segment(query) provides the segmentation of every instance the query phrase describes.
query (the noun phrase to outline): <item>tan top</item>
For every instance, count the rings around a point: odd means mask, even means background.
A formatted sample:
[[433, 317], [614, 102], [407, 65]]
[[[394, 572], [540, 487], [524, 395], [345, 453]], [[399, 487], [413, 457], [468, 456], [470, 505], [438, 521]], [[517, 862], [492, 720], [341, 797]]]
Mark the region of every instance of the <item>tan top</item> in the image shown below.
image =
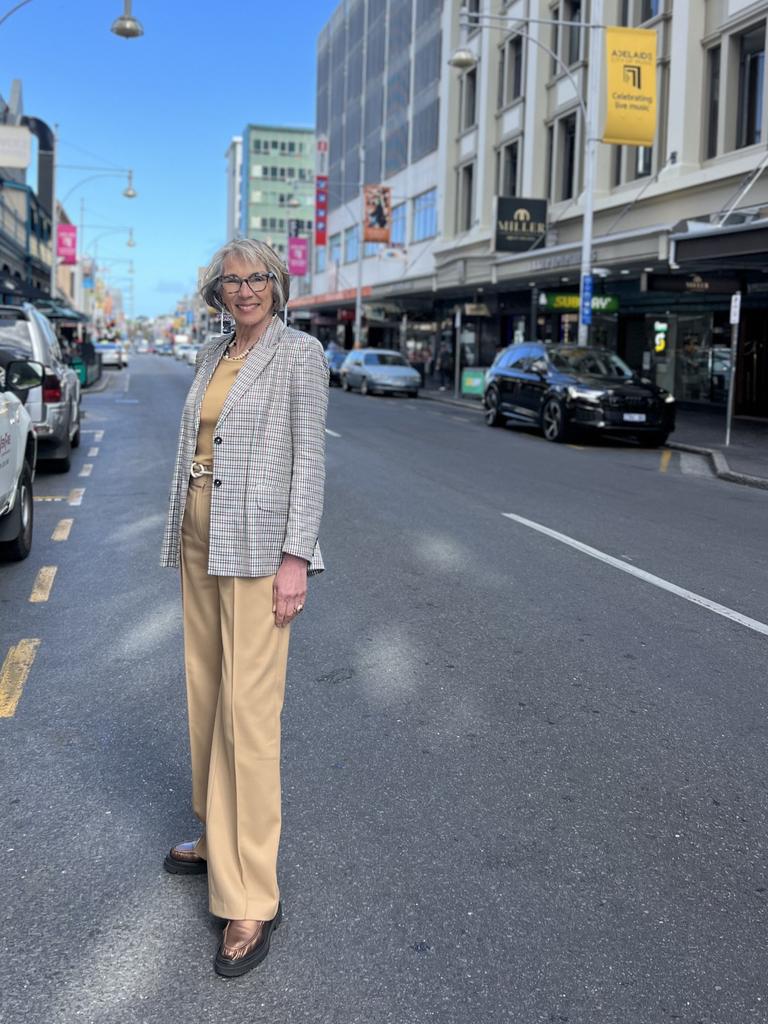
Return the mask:
[[226, 399], [235, 381], [238, 372], [244, 361], [227, 360], [222, 357], [209, 382], [200, 409], [200, 421], [194, 460], [210, 468], [213, 464], [213, 433]]

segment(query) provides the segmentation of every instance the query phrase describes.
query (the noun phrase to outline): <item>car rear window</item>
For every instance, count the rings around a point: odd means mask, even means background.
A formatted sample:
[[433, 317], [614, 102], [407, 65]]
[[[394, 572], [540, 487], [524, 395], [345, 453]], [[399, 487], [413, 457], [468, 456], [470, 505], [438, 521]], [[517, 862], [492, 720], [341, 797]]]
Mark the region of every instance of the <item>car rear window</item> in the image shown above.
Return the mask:
[[394, 353], [370, 353], [365, 355], [365, 365], [372, 365], [399, 366], [404, 366], [408, 365], [403, 357]]
[[7, 347], [16, 347], [21, 348], [28, 352], [32, 352], [32, 339], [30, 327], [27, 321], [16, 319], [11, 319], [0, 316], [0, 346]]

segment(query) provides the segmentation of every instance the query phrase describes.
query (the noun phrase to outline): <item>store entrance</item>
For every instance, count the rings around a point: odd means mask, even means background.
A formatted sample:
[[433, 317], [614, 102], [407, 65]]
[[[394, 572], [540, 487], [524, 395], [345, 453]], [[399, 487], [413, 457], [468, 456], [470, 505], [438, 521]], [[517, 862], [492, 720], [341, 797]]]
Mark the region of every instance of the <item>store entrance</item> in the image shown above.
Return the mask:
[[768, 326], [764, 311], [748, 310], [744, 313], [739, 345], [737, 375], [737, 385], [735, 397], [735, 410], [737, 415], [768, 418]]

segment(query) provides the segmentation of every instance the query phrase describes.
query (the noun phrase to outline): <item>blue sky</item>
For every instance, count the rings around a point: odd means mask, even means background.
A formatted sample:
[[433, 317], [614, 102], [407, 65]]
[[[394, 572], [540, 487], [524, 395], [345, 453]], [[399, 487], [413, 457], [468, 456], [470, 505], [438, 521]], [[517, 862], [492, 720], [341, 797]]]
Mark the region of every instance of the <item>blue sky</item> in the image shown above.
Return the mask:
[[[313, 126], [315, 117], [315, 58], [317, 37], [339, 0], [293, 0], [289, 3], [258, 3], [253, 0], [133, 0], [133, 13], [144, 25], [145, 36], [128, 41], [110, 34], [110, 24], [122, 12], [123, 0], [33, 0], [0, 26], [0, 92], [7, 100], [13, 78], [22, 79], [25, 112], [59, 126], [59, 164], [132, 167], [138, 198], [128, 201], [120, 195], [126, 181], [108, 176], [75, 189], [65, 205], [72, 220], [78, 222], [81, 196], [85, 201], [86, 225], [133, 226], [136, 248], [125, 247], [126, 234], [115, 233], [99, 241], [99, 256], [135, 260], [135, 312], [153, 315], [173, 309], [178, 296], [193, 289], [197, 270], [224, 240], [226, 208], [225, 152], [230, 138], [250, 122]], [[89, 171], [59, 169], [57, 195], [62, 199]], [[85, 231], [86, 243], [108, 228], [95, 227]], [[1, 18], [17, 0], [0, 0]], [[115, 275], [126, 272], [128, 264], [113, 262]]]

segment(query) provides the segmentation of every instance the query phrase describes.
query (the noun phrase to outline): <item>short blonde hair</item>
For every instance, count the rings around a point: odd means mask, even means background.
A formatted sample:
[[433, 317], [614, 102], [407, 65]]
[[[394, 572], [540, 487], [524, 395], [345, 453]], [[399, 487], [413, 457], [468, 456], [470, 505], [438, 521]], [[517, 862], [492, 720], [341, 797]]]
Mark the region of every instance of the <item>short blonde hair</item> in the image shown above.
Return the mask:
[[203, 274], [200, 285], [200, 294], [206, 303], [219, 311], [227, 312], [220, 295], [220, 280], [224, 263], [229, 256], [236, 255], [251, 263], [261, 262], [273, 276], [271, 282], [273, 301], [273, 312], [280, 312], [287, 305], [290, 289], [290, 276], [286, 266], [277, 252], [265, 242], [253, 239], [242, 238], [228, 242], [217, 251]]

